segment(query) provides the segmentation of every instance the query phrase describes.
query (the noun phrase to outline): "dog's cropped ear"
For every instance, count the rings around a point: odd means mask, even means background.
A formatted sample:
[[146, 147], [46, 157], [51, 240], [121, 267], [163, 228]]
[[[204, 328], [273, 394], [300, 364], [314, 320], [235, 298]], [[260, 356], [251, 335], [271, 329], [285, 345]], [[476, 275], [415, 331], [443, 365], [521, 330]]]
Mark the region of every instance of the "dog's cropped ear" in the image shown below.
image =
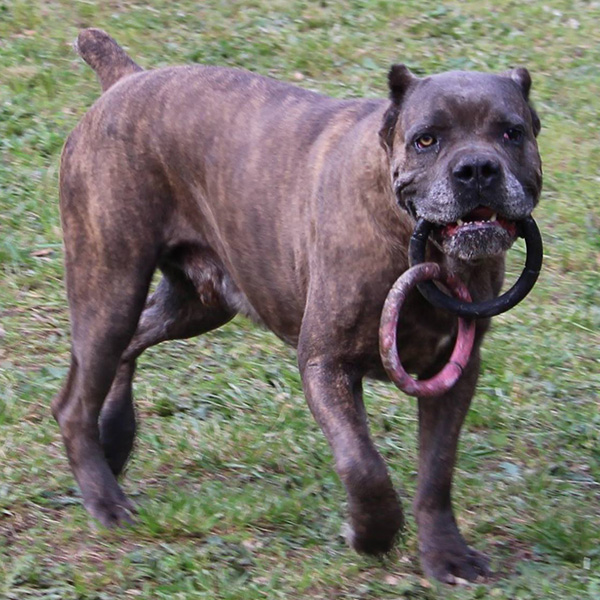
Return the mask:
[[387, 153], [391, 155], [394, 133], [397, 120], [401, 107], [403, 101], [409, 88], [415, 84], [418, 80], [404, 64], [393, 64], [388, 73], [388, 84], [391, 103], [384, 115], [382, 126], [379, 132], [380, 143]]
[[531, 75], [527, 69], [523, 67], [518, 67], [505, 72], [502, 75], [509, 78], [518, 85], [522, 92], [525, 99], [528, 103], [531, 111], [531, 115], [534, 135], [537, 137], [541, 129], [541, 123], [539, 118], [529, 99], [529, 95], [532, 83]]
[[408, 88], [415, 83], [419, 79], [413, 75], [406, 65], [402, 64], [393, 64], [388, 73], [388, 82], [391, 102], [400, 106]]
[[531, 87], [532, 82], [531, 77], [529, 72], [526, 68], [522, 67], [518, 67], [510, 70], [503, 73], [504, 76], [508, 77], [518, 85], [522, 92], [525, 100], [529, 101], [529, 94]]

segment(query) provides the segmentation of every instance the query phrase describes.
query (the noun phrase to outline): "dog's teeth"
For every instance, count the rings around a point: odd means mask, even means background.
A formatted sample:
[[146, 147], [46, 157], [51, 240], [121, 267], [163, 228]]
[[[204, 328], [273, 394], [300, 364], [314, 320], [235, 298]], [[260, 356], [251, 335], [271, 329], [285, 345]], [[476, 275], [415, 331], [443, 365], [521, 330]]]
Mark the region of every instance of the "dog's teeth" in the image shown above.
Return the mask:
[[459, 227], [463, 225], [465, 223], [460, 219], [458, 219], [457, 222], [457, 224]]
[[495, 222], [497, 219], [497, 213], [494, 213], [490, 218], [489, 220], [492, 222]]

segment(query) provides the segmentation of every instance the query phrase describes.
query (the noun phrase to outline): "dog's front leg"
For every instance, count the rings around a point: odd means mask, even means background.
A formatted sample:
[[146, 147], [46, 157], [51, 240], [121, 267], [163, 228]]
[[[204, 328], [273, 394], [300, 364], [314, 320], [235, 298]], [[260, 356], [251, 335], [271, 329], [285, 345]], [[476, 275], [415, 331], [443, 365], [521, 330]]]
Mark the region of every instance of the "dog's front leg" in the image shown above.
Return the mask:
[[447, 583], [456, 583], [458, 578], [473, 581], [479, 577], [488, 575], [487, 559], [467, 545], [457, 527], [451, 504], [451, 487], [459, 434], [474, 392], [479, 372], [479, 351], [476, 350], [462, 377], [448, 393], [436, 398], [419, 399], [419, 470], [417, 491], [414, 502], [414, 511], [418, 527], [419, 547], [423, 569], [427, 575]]
[[374, 554], [386, 552], [392, 547], [396, 536], [403, 524], [402, 509], [383, 460], [370, 440], [362, 395], [361, 378], [348, 366], [324, 356], [311, 356], [300, 349], [300, 366], [305, 394], [312, 412], [327, 438], [334, 454], [336, 469], [347, 491], [350, 517], [347, 538], [352, 547], [359, 552]]

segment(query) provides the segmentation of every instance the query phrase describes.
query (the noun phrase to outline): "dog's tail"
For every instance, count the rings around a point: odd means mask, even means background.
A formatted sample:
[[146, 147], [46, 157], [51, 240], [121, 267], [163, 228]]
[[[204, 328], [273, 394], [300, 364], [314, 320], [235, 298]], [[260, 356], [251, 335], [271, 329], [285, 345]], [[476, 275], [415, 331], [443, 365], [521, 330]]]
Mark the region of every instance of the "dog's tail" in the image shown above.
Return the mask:
[[103, 93], [120, 79], [131, 74], [144, 70], [133, 61], [111, 36], [102, 30], [88, 27], [80, 32], [75, 43], [75, 48], [80, 55], [95, 71], [101, 84]]

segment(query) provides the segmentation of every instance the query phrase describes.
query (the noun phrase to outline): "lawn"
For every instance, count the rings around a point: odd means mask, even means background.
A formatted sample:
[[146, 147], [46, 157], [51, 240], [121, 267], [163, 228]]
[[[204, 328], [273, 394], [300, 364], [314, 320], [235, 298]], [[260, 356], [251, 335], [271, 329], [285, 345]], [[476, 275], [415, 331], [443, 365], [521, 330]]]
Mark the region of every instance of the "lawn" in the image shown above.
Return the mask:
[[[0, 0], [0, 598], [82, 600], [122, 598], [291, 599], [600, 599], [600, 33], [600, 3], [580, 0], [437, 2], [385, 0], [228, 0], [182, 1]], [[398, 548], [382, 561], [358, 556], [347, 548], [339, 533], [344, 519], [344, 497], [325, 441], [305, 406], [292, 350], [241, 318], [209, 336], [155, 347], [141, 358], [135, 392], [141, 425], [138, 444], [123, 485], [141, 509], [138, 525], [125, 531], [98, 530], [82, 508], [49, 407], [68, 366], [68, 329], [57, 194], [59, 156], [65, 137], [100, 92], [93, 73], [69, 46], [81, 27], [105, 28], [146, 68], [194, 62], [242, 67], [338, 97], [386, 95], [386, 71], [392, 62], [404, 62], [421, 75], [457, 68], [498, 71], [517, 65], [528, 66], [534, 79], [532, 97], [544, 125], [539, 139], [544, 165], [544, 192], [536, 216], [545, 240], [545, 266], [538, 285], [524, 303], [497, 319], [485, 343], [480, 387], [463, 434], [454, 494], [459, 522], [468, 540], [491, 557], [495, 576], [488, 584], [449, 588], [424, 580], [416, 558], [415, 526], [411, 517]], [[416, 404], [389, 385], [368, 384], [367, 403], [374, 437], [409, 505], [415, 486]], [[510, 252], [509, 281], [514, 279], [524, 258], [521, 245]]]

